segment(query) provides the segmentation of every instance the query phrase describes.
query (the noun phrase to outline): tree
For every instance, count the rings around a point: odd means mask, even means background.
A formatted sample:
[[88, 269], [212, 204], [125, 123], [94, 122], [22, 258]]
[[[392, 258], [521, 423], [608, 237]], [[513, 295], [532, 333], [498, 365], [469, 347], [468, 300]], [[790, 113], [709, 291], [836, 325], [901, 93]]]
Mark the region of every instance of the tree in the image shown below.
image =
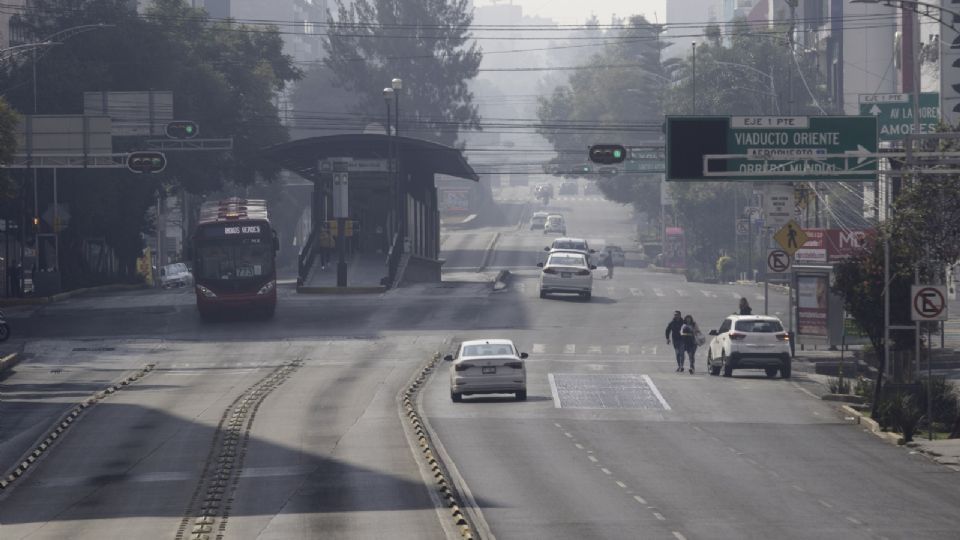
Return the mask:
[[[40, 114], [80, 114], [83, 91], [141, 91], [151, 89], [173, 91], [176, 117], [198, 121], [203, 137], [233, 137], [234, 148], [232, 152], [168, 154], [169, 165], [163, 174], [135, 178], [127, 171], [60, 170], [60, 201], [71, 205], [73, 220], [60, 239], [66, 284], [75, 286], [84, 273], [82, 243], [89, 236], [105, 236], [120, 256], [124, 267], [132, 269], [142, 246], [141, 234], [150, 230], [144, 214], [162, 185], [200, 193], [215, 191], [226, 185], [244, 185], [272, 179], [278, 171], [276, 165], [260, 158], [260, 148], [287, 140], [286, 128], [281, 125], [274, 102], [276, 92], [301, 75], [282, 51], [282, 41], [276, 29], [255, 29], [227, 21], [211, 21], [203, 11], [191, 8], [182, 0], [157, 0], [143, 18], [128, 0], [35, 0], [22, 17], [29, 36], [38, 40], [75, 26], [104, 23], [112, 26], [79, 34], [41, 54], [36, 65], [38, 108]], [[0, 84], [11, 104], [21, 111], [33, 111], [32, 65], [29, 61], [0, 74]], [[144, 143], [139, 138], [114, 138], [114, 151], [128, 151]], [[51, 195], [41, 192], [41, 211]]]
[[[6, 100], [0, 97], [0, 164], [5, 164], [10, 162], [17, 147], [15, 132], [19, 119], [19, 115], [14, 111], [10, 107]], [[15, 191], [13, 187], [10, 183], [10, 179], [5, 170], [0, 177], [0, 197], [9, 198], [15, 195]]]
[[[294, 113], [291, 137], [300, 138], [341, 133], [355, 133], [363, 129], [372, 119], [369, 115], [360, 115], [349, 112], [356, 109], [358, 102], [357, 96], [335, 85], [335, 74], [322, 62], [310, 67], [292, 91], [291, 102]], [[377, 111], [381, 115], [376, 121], [381, 125], [385, 123], [385, 114], [383, 104]]]
[[479, 129], [479, 116], [466, 82], [476, 76], [482, 56], [475, 43], [471, 43], [469, 29], [472, 19], [469, 0], [357, 0], [347, 5], [341, 0], [337, 0], [338, 16], [323, 43], [328, 55], [324, 62], [336, 76], [336, 85], [358, 96], [358, 104], [352, 111], [382, 120], [384, 107], [382, 88], [390, 86], [392, 78], [402, 78], [403, 88], [400, 98], [400, 132], [449, 145], [456, 144], [460, 129]]

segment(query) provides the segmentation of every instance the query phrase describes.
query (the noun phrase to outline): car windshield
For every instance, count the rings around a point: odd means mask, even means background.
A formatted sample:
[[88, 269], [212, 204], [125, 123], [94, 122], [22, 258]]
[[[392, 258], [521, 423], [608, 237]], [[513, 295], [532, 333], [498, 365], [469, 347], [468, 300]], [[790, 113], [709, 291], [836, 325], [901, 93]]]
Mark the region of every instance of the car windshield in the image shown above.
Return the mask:
[[738, 320], [735, 325], [735, 330], [743, 332], [754, 333], [768, 333], [783, 332], [783, 327], [779, 321], [771, 320]]
[[550, 257], [548, 262], [548, 266], [587, 266], [583, 255], [567, 253], [568, 254], [555, 254]]
[[198, 249], [198, 256], [197, 278], [204, 280], [225, 280], [255, 278], [270, 275], [273, 271], [272, 266], [271, 247], [269, 243], [245, 243], [221, 242], [204, 245]]

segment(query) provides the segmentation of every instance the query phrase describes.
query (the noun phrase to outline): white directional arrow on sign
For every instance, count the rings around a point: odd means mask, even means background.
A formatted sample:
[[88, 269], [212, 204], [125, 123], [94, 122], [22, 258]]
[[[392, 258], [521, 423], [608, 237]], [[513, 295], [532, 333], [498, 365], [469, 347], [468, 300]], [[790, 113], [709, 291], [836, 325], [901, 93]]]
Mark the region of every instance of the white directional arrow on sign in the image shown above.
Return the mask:
[[878, 116], [882, 111], [879, 107], [879, 106], [875, 104], [869, 111], [871, 115]]
[[[857, 150], [848, 150], [843, 153], [847, 154], [870, 154], [869, 150], [862, 146], [863, 145], [857, 144]], [[857, 156], [857, 165], [859, 165], [871, 158], [869, 155]]]

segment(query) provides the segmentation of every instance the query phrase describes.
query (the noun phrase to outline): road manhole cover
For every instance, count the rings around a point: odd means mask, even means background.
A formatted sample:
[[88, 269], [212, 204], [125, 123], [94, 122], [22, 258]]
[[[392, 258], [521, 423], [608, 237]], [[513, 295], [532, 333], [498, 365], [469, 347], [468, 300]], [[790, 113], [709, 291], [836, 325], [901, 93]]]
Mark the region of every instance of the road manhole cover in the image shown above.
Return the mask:
[[649, 410], [670, 410], [670, 407], [660, 393], [649, 376], [634, 374], [549, 374], [551, 389], [554, 395], [556, 405], [561, 408], [584, 409], [626, 409]]

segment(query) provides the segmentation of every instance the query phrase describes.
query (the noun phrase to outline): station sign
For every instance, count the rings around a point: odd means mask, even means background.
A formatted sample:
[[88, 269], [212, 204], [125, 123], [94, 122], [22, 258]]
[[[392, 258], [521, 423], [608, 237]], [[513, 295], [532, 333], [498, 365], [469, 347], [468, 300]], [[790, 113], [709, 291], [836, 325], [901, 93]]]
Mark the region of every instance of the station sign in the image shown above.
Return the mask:
[[[877, 152], [877, 118], [870, 116], [817, 116], [813, 117], [741, 116], [737, 117], [685, 116], [667, 116], [667, 133], [666, 174], [669, 181], [876, 181], [877, 159], [863, 155]], [[704, 156], [733, 155], [744, 157], [711, 158], [704, 172]]]
[[[878, 124], [878, 137], [880, 141], [898, 141], [903, 139], [914, 131], [913, 106], [913, 94], [859, 94], [859, 109], [860, 115], [876, 116]], [[939, 93], [933, 92], [921, 93], [919, 105], [919, 133], [930, 133], [935, 132], [940, 120]]]

